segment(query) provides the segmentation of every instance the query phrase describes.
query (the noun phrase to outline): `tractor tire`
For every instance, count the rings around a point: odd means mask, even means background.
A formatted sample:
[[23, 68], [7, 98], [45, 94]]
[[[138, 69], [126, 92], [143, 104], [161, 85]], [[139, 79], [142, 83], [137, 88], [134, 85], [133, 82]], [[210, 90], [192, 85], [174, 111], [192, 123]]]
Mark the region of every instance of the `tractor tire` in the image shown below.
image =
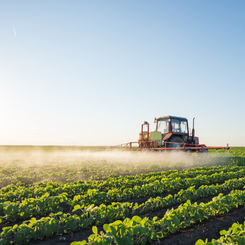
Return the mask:
[[167, 147], [170, 148], [182, 147], [184, 142], [185, 141], [181, 138], [177, 136], [175, 136], [171, 137], [168, 141], [169, 142], [175, 142], [173, 143], [167, 143]]

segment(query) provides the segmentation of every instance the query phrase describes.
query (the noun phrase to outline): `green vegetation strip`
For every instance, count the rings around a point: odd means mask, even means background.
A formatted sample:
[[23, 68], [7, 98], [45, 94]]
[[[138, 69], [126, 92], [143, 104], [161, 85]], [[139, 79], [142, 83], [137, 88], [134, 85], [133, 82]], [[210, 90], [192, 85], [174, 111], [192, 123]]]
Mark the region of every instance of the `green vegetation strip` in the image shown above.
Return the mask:
[[220, 167], [206, 168], [208, 167], [201, 168], [189, 169], [185, 171], [172, 170], [165, 172], [154, 173], [137, 175], [135, 176], [129, 176], [110, 178], [106, 180], [102, 181], [80, 181], [62, 184], [58, 182], [39, 183], [32, 186], [28, 187], [21, 183], [18, 183], [16, 186], [12, 185], [5, 187], [0, 190], [0, 202], [5, 202], [9, 201], [14, 202], [21, 201], [27, 198], [37, 198], [42, 196], [47, 193], [51, 196], [59, 195], [63, 193], [67, 193], [68, 198], [74, 197], [76, 195], [81, 195], [85, 194], [90, 189], [96, 189], [104, 192], [114, 188], [120, 189], [131, 188], [135, 186], [140, 186], [149, 184], [156, 181], [161, 181], [170, 179], [183, 178], [191, 178], [195, 177], [199, 175], [211, 175], [216, 173], [234, 171], [234, 172], [239, 171], [245, 168], [236, 166], [231, 168]]
[[223, 214], [230, 211], [231, 209], [238, 208], [239, 205], [245, 205], [245, 191], [236, 190], [231, 192], [231, 194], [224, 196], [220, 193], [218, 197], [214, 197], [212, 201], [205, 204], [203, 203], [198, 204], [196, 203], [192, 204], [189, 200], [184, 204], [179, 206], [178, 208], [167, 211], [163, 218], [158, 221], [156, 216], [151, 220], [146, 217], [142, 220], [139, 216], [135, 216], [131, 219], [127, 218], [123, 221], [118, 220], [114, 222], [103, 226], [105, 233], [101, 231], [99, 235], [96, 225], [92, 228], [93, 234], [88, 237], [88, 241], [76, 242], [71, 243], [72, 245], [99, 244], [107, 245], [112, 244], [124, 245], [125, 244], [145, 244], [154, 240], [167, 237], [171, 233], [175, 233], [181, 229], [185, 229], [198, 221], [200, 222], [211, 217]]
[[143, 214], [148, 212], [149, 211], [153, 211], [169, 207], [173, 205], [182, 203], [188, 200], [195, 201], [201, 198], [208, 197], [216, 195], [220, 193], [243, 188], [245, 185], [245, 178], [241, 178], [239, 179], [233, 179], [225, 181], [223, 184], [209, 185], [203, 185], [201, 186], [197, 189], [195, 189], [195, 186], [192, 186], [187, 189], [183, 189], [173, 196], [171, 194], [163, 198], [159, 197], [154, 198], [150, 198], [145, 202], [139, 206], [136, 202], [133, 208], [134, 211], [139, 211], [139, 213]]
[[133, 205], [132, 203], [113, 203], [107, 206], [103, 204], [98, 207], [92, 205], [82, 210], [80, 206], [76, 206], [73, 211], [75, 212], [79, 209], [79, 214], [64, 214], [60, 212], [56, 214], [52, 214], [48, 217], [42, 218], [39, 221], [34, 218], [28, 221], [24, 221], [22, 225], [15, 225], [12, 227], [3, 228], [3, 232], [1, 233], [1, 237], [9, 241], [14, 238], [14, 243], [22, 244], [23, 239], [27, 239], [27, 243], [31, 239], [41, 239], [45, 236], [56, 234], [65, 233], [83, 228], [91, 227], [93, 225], [101, 225], [119, 219], [123, 219], [129, 215], [133, 215], [135, 211], [139, 210], [143, 213], [148, 211], [167, 207], [177, 203], [183, 202], [189, 199], [195, 200], [201, 197], [212, 195], [220, 191], [235, 188], [241, 188], [245, 183], [245, 178], [237, 180], [237, 179], [226, 181], [223, 185], [203, 186], [196, 190], [192, 187], [186, 190], [182, 190], [174, 196], [170, 195], [160, 199], [159, 197], [146, 202], [142, 205], [138, 206], [138, 204]]
[[[144, 197], [151, 195], [155, 195], [176, 190], [184, 189], [193, 186], [200, 187], [198, 186], [221, 182], [222, 180], [243, 177], [245, 176], [245, 170], [243, 169], [237, 172], [232, 172], [215, 174], [208, 176], [198, 176], [195, 178], [185, 178], [187, 179], [176, 178], [176, 180], [163, 179], [162, 182], [157, 181], [148, 185], [136, 186], [133, 188], [127, 188], [123, 190], [117, 189], [115, 188], [107, 192], [101, 192], [95, 189], [89, 189], [86, 195], [77, 195], [71, 200], [67, 198], [67, 193], [64, 193], [58, 196], [49, 196], [48, 193], [40, 198], [30, 198], [20, 202], [4, 203], [0, 205], [0, 210], [3, 210], [5, 216], [0, 217], [0, 223], [4, 223], [8, 221], [14, 221], [18, 219], [26, 219], [35, 216], [39, 216], [54, 212], [63, 211], [61, 204], [66, 203], [68, 208], [71, 210], [75, 207], [79, 207], [79, 209], [83, 209], [92, 204], [99, 205], [100, 203], [104, 203], [108, 204], [113, 202], [114, 200], [119, 201], [125, 200], [133, 198]], [[194, 194], [194, 187], [190, 188], [186, 194], [186, 190], [182, 190], [182, 192], [179, 196], [179, 200], [170, 195], [168, 197], [168, 202], [172, 205], [182, 202], [181, 197], [182, 195], [185, 200], [190, 199], [203, 197], [203, 193], [211, 193], [213, 195], [226, 190], [230, 190], [235, 186], [239, 188], [243, 187], [244, 183], [242, 179], [241, 182], [237, 181], [236, 184], [232, 181], [222, 187], [212, 187], [208, 188], [204, 187], [199, 191], [198, 195]], [[152, 205], [155, 207], [165, 207], [161, 204], [162, 200], [159, 196], [157, 199], [149, 199], [146, 204], [142, 204], [138, 208], [136, 203], [134, 209], [143, 208], [147, 210]], [[216, 191], [212, 193], [211, 189]], [[167, 199], [163, 201], [166, 202]]]
[[6, 223], [4, 222], [14, 221], [18, 219], [25, 219], [30, 218], [34, 216], [41, 216], [49, 214], [55, 212], [63, 211], [62, 207], [59, 205], [63, 203], [68, 202], [68, 200], [65, 193], [58, 196], [51, 196], [50, 198], [47, 192], [46, 194], [39, 198], [33, 199], [35, 198], [30, 198], [25, 200], [20, 203], [19, 202], [15, 203], [1, 203], [0, 206], [0, 210], [2, 209], [5, 215], [6, 216], [0, 216], [0, 223]]
[[168, 192], [175, 191], [187, 188], [191, 186], [195, 186], [198, 187], [205, 184], [205, 185], [209, 184], [222, 183], [226, 180], [237, 178], [245, 177], [245, 169], [242, 169], [236, 172], [221, 172], [210, 175], [199, 175], [194, 178], [187, 178], [163, 179], [160, 181], [156, 181], [152, 183], [140, 186], [136, 186], [132, 188], [119, 189], [115, 188], [106, 192], [101, 192], [95, 189], [88, 191], [87, 195], [78, 195], [74, 197], [72, 202], [72, 206], [79, 205], [85, 207], [90, 204], [110, 203], [113, 201], [118, 201], [129, 200], [133, 198], [139, 198], [148, 196], [152, 196]]
[[221, 238], [217, 239], [218, 240], [212, 239], [211, 243], [210, 241], [209, 243], [207, 238], [205, 241], [204, 241], [200, 239], [194, 244], [197, 245], [232, 245], [230, 244], [244, 245], [245, 243], [245, 221], [244, 224], [234, 223], [233, 224], [229, 229], [228, 231], [224, 230], [220, 231]]

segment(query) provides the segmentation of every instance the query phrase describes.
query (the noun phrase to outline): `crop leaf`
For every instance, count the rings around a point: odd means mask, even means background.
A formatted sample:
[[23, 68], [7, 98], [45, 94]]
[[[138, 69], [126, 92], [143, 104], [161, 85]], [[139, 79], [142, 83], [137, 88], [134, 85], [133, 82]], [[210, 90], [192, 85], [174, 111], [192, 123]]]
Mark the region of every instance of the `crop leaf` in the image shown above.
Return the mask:
[[93, 226], [92, 229], [93, 233], [98, 234], [98, 228], [95, 226]]
[[197, 240], [198, 241], [194, 244], [197, 245], [205, 245], [205, 242], [202, 240], [201, 239]]

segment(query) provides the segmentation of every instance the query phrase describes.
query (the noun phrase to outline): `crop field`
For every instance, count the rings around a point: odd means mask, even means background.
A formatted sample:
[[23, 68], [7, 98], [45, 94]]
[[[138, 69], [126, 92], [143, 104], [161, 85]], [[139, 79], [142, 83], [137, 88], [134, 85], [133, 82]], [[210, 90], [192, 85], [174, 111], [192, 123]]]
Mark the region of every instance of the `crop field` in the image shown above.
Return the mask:
[[208, 244], [245, 244], [245, 147], [235, 147], [226, 152], [220, 151], [211, 151], [203, 154], [176, 152], [131, 152], [123, 150], [98, 147], [68, 147], [0, 146], [0, 224], [1, 228], [0, 245], [7, 244], [70, 244], [75, 245], [84, 244], [162, 244], [166, 245], [181, 244], [199, 245]]

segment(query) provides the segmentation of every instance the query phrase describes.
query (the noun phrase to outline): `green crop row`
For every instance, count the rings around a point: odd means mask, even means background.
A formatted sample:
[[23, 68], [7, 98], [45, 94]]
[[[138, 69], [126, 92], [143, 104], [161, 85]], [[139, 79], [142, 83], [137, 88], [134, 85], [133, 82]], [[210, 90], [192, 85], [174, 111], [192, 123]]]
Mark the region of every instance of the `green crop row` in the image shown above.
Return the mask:
[[[245, 178], [241, 179], [235, 179], [226, 181], [225, 183], [220, 185], [202, 186], [197, 189], [190, 187], [186, 190], [182, 190], [173, 196], [169, 195], [165, 197], [150, 198], [144, 203], [140, 205], [137, 203], [133, 204], [128, 202], [124, 203], [115, 203], [120, 206], [114, 206], [113, 210], [111, 210], [111, 206], [107, 206], [103, 204], [98, 207], [94, 207], [94, 205], [92, 205], [89, 213], [89, 217], [97, 217], [92, 221], [96, 223], [94, 224], [100, 225], [104, 224], [105, 220], [114, 220], [117, 218], [124, 219], [127, 212], [131, 216], [138, 212], [142, 214], [152, 211], [169, 207], [173, 205], [182, 203], [188, 200], [194, 201], [204, 197], [208, 197], [216, 195], [223, 191], [230, 191], [239, 188], [243, 188], [245, 185]], [[73, 212], [80, 210], [80, 212], [83, 212], [83, 208], [79, 205], [74, 207]], [[124, 213], [121, 212], [121, 205], [124, 205]], [[93, 224], [91, 223], [88, 225], [90, 226]], [[122, 216], [118, 215], [122, 213]]]
[[0, 194], [0, 202], [4, 202], [9, 201], [14, 202], [23, 200], [27, 198], [35, 198], [40, 197], [47, 193], [51, 196], [59, 195], [63, 193], [67, 193], [69, 198], [79, 194], [81, 195], [86, 193], [90, 189], [96, 189], [100, 191], [107, 191], [113, 188], [123, 189], [128, 188], [132, 188], [135, 186], [139, 186], [148, 184], [157, 181], [172, 179], [181, 178], [190, 178], [194, 177], [198, 175], [209, 175], [221, 172], [238, 171], [243, 169], [243, 167], [223, 168], [225, 167], [217, 167], [215, 168], [200, 168], [187, 170], [183, 172], [171, 170], [167, 172], [162, 172], [158, 174], [154, 173], [143, 175], [139, 175], [132, 178], [132, 176], [127, 176], [114, 178], [110, 178], [106, 180], [102, 181], [80, 181], [63, 184], [59, 182], [50, 182], [46, 184], [40, 183], [34, 185], [30, 187], [26, 187], [20, 183], [15, 186], [11, 185], [1, 189]]
[[4, 222], [14, 221], [18, 219], [24, 219], [29, 218], [35, 216], [39, 216], [49, 214], [55, 212], [63, 211], [62, 207], [59, 205], [62, 203], [68, 203], [68, 199], [66, 195], [66, 193], [64, 193], [58, 196], [51, 196], [51, 198], [47, 192], [46, 194], [39, 198], [34, 199], [34, 198], [25, 199], [24, 201], [15, 203], [1, 203], [0, 205], [0, 209], [2, 209], [5, 215], [6, 216], [0, 216], [0, 223], [6, 223]]
[[242, 169], [236, 172], [228, 172], [224, 173], [224, 172], [217, 173], [210, 175], [199, 175], [194, 178], [189, 178], [181, 179], [183, 178], [167, 179], [163, 179], [160, 181], [156, 181], [152, 183], [139, 186], [134, 186], [133, 188], [117, 189], [115, 188], [106, 192], [101, 192], [95, 189], [93, 190], [89, 190], [87, 195], [80, 195], [74, 196], [72, 203], [73, 206], [77, 205], [81, 205], [83, 207], [93, 203], [96, 204], [105, 203], [109, 203], [115, 201], [129, 200], [133, 198], [137, 198], [156, 195], [164, 193], [183, 189], [187, 188], [191, 186], [196, 186], [198, 187], [205, 184], [206, 185], [208, 184], [221, 183], [229, 179], [245, 177], [245, 169]]
[[[44, 217], [38, 220], [33, 218], [28, 221], [24, 221], [21, 225], [8, 226], [3, 228], [3, 231], [0, 236], [0, 245], [5, 244], [9, 244], [10, 241], [16, 244], [26, 244], [32, 239], [42, 239], [46, 236], [50, 236], [54, 234], [66, 233], [68, 232], [77, 230], [81, 228], [85, 228], [89, 227], [92, 223], [96, 224], [96, 210], [99, 207], [95, 207], [92, 205], [86, 209], [84, 209], [82, 214], [78, 215], [74, 214], [64, 214], [61, 212], [54, 214], [50, 214], [50, 217]], [[112, 215], [118, 218], [125, 217], [128, 213], [128, 209], [133, 205], [126, 203], [121, 204], [119, 203], [113, 203], [112, 205], [106, 206], [104, 204], [104, 211], [108, 215]]]
[[209, 243], [207, 238], [204, 243], [203, 239], [199, 239], [195, 244], [196, 245], [232, 245], [230, 244], [244, 245], [245, 243], [245, 221], [244, 224], [234, 223], [233, 224], [229, 229], [228, 231], [224, 230], [220, 231], [221, 238], [217, 239], [218, 240], [212, 239], [211, 243], [210, 241]]
[[[77, 204], [82, 209], [92, 204], [98, 205], [101, 203], [110, 203], [114, 201], [120, 201], [138, 197], [142, 197], [150, 195], [154, 195], [170, 191], [183, 189], [194, 185], [198, 187], [198, 186], [216, 183], [223, 179], [236, 178], [245, 176], [245, 170], [241, 170], [237, 172], [232, 172], [215, 174], [208, 176], [198, 176], [195, 178], [182, 179], [178, 178], [171, 181], [164, 179], [160, 182], [155, 182], [151, 184], [140, 186], [136, 186], [133, 188], [127, 188], [123, 190], [117, 189], [113, 189], [107, 192], [101, 192], [95, 189], [91, 189], [87, 191], [86, 195], [78, 195], [73, 198], [73, 200], [68, 199], [66, 192], [58, 196], [51, 196], [47, 193], [40, 198], [32, 198], [26, 199], [21, 202], [6, 203], [0, 204], [0, 210], [3, 209], [5, 216], [0, 218], [0, 222], [13, 221], [17, 219], [23, 219], [47, 214], [53, 212], [63, 211], [61, 204], [66, 203], [71, 211]], [[198, 193], [194, 191], [194, 187], [186, 190], [182, 190], [180, 196], [178, 192], [179, 200], [170, 195], [168, 197], [168, 204], [171, 200], [172, 204], [180, 203], [184, 200], [203, 197], [203, 195], [213, 195], [226, 190], [230, 190], [236, 186], [237, 188], [241, 188], [244, 183], [244, 179], [239, 181], [228, 181], [225, 185], [219, 186], [204, 187], [197, 191]], [[150, 198], [147, 203], [139, 206], [135, 205], [134, 209], [143, 208], [147, 210], [151, 207], [165, 207], [161, 203], [166, 201], [159, 197], [154, 199]]]
[[98, 230], [96, 226], [92, 227], [93, 234], [88, 237], [88, 241], [76, 242], [70, 243], [73, 245], [83, 245], [87, 244], [92, 245], [97, 245], [101, 244], [105, 245], [114, 244], [122, 245], [129, 244], [145, 244], [154, 240], [167, 237], [171, 233], [175, 233], [181, 229], [185, 229], [198, 221], [200, 222], [211, 217], [223, 214], [230, 211], [231, 209], [238, 208], [239, 205], [245, 205], [245, 191], [240, 191], [236, 190], [231, 192], [232, 193], [224, 197], [221, 193], [218, 197], [214, 197], [212, 201], [205, 204], [203, 203], [198, 204], [196, 203], [193, 204], [188, 200], [185, 204], [181, 205], [176, 209], [168, 210], [161, 220], [157, 220], [157, 216], [150, 220], [146, 217], [143, 219], [135, 215], [132, 219], [127, 218], [123, 221], [118, 220], [110, 224], [104, 224], [103, 228], [105, 232], [101, 232], [98, 235]]
[[[218, 191], [216, 190], [227, 190], [233, 188], [239, 188], [244, 186], [245, 178], [237, 181], [236, 179], [228, 181], [222, 185], [210, 186], [202, 186], [196, 190], [191, 187], [183, 193], [183, 189], [174, 197], [170, 195], [161, 199], [157, 198], [150, 202], [148, 201], [139, 206], [135, 203], [134, 207], [132, 203], [112, 203], [112, 205], [108, 205], [102, 204], [98, 207], [94, 206], [94, 204], [82, 210], [79, 205], [74, 208], [73, 213], [79, 210], [79, 214], [64, 214], [60, 212], [56, 214], [52, 214], [48, 217], [37, 220], [34, 218], [28, 221], [23, 222], [21, 226], [8, 227], [14, 230], [21, 231], [20, 234], [26, 234], [28, 240], [28, 237], [36, 239], [40, 239], [43, 233], [47, 235], [66, 232], [89, 227], [93, 225], [101, 225], [105, 223], [112, 222], [113, 220], [122, 219], [129, 215], [133, 215], [136, 210], [141, 210], [141, 212], [145, 212], [159, 208], [167, 207], [177, 203], [183, 202], [190, 198], [194, 200], [204, 196], [212, 195]], [[15, 235], [15, 241], [19, 241], [19, 235]], [[189, 196], [189, 195], [192, 191], [195, 195]], [[57, 228], [53, 228], [54, 225]], [[53, 229], [52, 233], [50, 229]]]
[[187, 189], [183, 189], [173, 196], [171, 194], [167, 196], [162, 198], [163, 197], [150, 198], [145, 202], [140, 205], [139, 206], [136, 202], [133, 208], [134, 212], [138, 210], [140, 214], [141, 213], [147, 213], [147, 212], [169, 207], [173, 205], [182, 203], [188, 200], [195, 201], [201, 198], [206, 197], [217, 195], [220, 193], [243, 188], [245, 185], [245, 178], [242, 178], [238, 179], [233, 179], [225, 181], [223, 184], [209, 185], [203, 185], [201, 186], [197, 189], [195, 189], [195, 186], [192, 186]]

